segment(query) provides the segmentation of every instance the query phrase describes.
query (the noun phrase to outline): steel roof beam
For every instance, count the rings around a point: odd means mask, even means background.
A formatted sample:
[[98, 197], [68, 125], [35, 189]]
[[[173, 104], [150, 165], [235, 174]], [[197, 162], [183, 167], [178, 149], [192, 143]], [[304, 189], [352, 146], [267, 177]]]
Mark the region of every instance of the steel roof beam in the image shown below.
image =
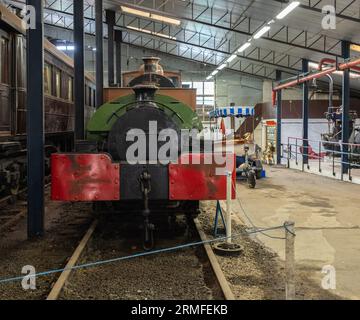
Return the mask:
[[[245, 17], [235, 24], [231, 22], [239, 18], [239, 14], [235, 15], [233, 12], [226, 9], [221, 10], [219, 7], [198, 5], [193, 1], [189, 1], [188, 8], [189, 12], [188, 16], [179, 14], [176, 16], [180, 19], [212, 28], [243, 35], [249, 37], [253, 35], [254, 31], [262, 26], [267, 22], [254, 19], [250, 17]], [[277, 27], [277, 29], [267, 35], [262, 37], [262, 39], [318, 53], [340, 57], [341, 57], [341, 39], [331, 38], [324, 35], [313, 34], [305, 30], [295, 29], [288, 26], [279, 26], [273, 25]], [[153, 2], [152, 8], [139, 6], [139, 1], [134, 1], [135, 5], [143, 9], [156, 9], [155, 7], [156, 1]], [[301, 37], [297, 36], [293, 39], [289, 39], [289, 34], [291, 33], [304, 35]], [[219, 16], [223, 16], [228, 18], [226, 22], [218, 19]], [[176, 6], [177, 0], [171, 0], [172, 4], [172, 7]], [[244, 16], [241, 12], [240, 17]], [[242, 30], [238, 28], [242, 26]]]

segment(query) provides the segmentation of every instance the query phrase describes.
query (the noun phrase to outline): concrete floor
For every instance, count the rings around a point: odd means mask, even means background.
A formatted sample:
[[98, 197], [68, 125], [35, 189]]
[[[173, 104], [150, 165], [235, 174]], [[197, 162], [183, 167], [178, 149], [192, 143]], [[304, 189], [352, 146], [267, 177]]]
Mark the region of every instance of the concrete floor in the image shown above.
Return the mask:
[[[319, 160], [309, 160], [309, 166], [305, 165], [304, 167], [304, 171], [320, 175], [334, 179], [341, 180], [341, 176], [343, 178], [343, 181], [351, 182], [356, 184], [360, 184], [360, 169], [359, 165], [356, 165], [355, 168], [350, 171], [352, 180], [351, 181], [348, 174], [344, 174], [343, 177], [341, 175], [341, 164], [340, 159], [336, 159], [334, 165], [333, 169], [333, 161], [331, 157], [327, 157], [321, 161], [321, 164], [319, 164]], [[302, 170], [303, 165], [301, 159], [297, 162], [297, 164], [295, 160], [290, 160], [289, 164], [291, 169]], [[283, 159], [282, 162], [285, 166], [288, 163], [286, 159]], [[321, 168], [321, 172], [319, 172], [319, 167]]]
[[[303, 273], [320, 286], [325, 275], [321, 272], [323, 267], [327, 265], [334, 266], [336, 271], [336, 289], [330, 292], [345, 298], [360, 299], [360, 194], [360, 185], [353, 184], [311, 174], [279, 167], [267, 167], [267, 178], [259, 181], [256, 189], [249, 189], [244, 182], [238, 182], [237, 191], [237, 196], [246, 212], [257, 226], [266, 227], [280, 225], [289, 220], [294, 221], [297, 235], [295, 247], [297, 270]], [[256, 236], [267, 247], [277, 253], [284, 260], [284, 241], [270, 238], [260, 234]], [[233, 201], [233, 211], [250, 225], [242, 211], [239, 201]], [[284, 236], [284, 231], [274, 231], [269, 234], [276, 236]]]

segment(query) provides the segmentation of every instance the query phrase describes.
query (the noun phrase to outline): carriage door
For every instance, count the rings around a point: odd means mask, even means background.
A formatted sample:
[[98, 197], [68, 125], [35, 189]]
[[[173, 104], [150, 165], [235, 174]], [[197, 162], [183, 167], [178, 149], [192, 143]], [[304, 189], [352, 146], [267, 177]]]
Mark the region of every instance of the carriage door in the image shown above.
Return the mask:
[[10, 40], [8, 34], [4, 32], [0, 31], [0, 134], [8, 134], [11, 130], [11, 105], [10, 82]]

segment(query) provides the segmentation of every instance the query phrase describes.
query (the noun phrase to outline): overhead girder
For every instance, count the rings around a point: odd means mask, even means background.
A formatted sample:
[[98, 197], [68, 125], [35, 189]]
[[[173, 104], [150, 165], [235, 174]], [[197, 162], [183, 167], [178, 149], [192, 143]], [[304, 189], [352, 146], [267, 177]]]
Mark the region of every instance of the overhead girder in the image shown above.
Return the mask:
[[[216, 4], [216, 1], [205, 6], [192, 1], [166, 0], [155, 0], [151, 1], [137, 0], [123, 2], [126, 5], [148, 5], [145, 8], [157, 10], [171, 9], [180, 19], [212, 28], [249, 37], [258, 29], [267, 22], [259, 20], [246, 16], [246, 11], [250, 6], [243, 5], [245, 9], [240, 12], [223, 8]], [[337, 39], [321, 34], [315, 33], [288, 27], [290, 26], [273, 25], [273, 30], [261, 39], [266, 40], [288, 46], [302, 49], [327, 55], [341, 57], [341, 39]], [[62, 13], [72, 14], [72, 1], [66, 0], [45, 0], [45, 9], [50, 9]], [[344, 19], [355, 21], [360, 20], [351, 16], [346, 12], [350, 8], [356, 5], [357, 0], [349, 0], [349, 3], [343, 8], [336, 7], [338, 17]], [[322, 0], [313, 2], [304, 0], [300, 7], [321, 13], [320, 7]], [[90, 19], [94, 18], [94, 11], [93, 1], [85, 0], [85, 16]], [[112, 3], [118, 7], [120, 6], [121, 2], [108, 0], [107, 3]], [[179, 13], [176, 9], [186, 7], [186, 14]], [[16, 0], [12, 2], [22, 2], [24, 1]], [[90, 29], [95, 28], [90, 25]], [[58, 22], [53, 21], [54, 25]], [[297, 58], [303, 58], [301, 55]], [[337, 0], [334, 0], [335, 5]], [[65, 18], [61, 17], [60, 20]]]
[[[230, 68], [239, 71], [243, 69], [254, 71], [254, 76], [260, 76], [272, 79], [275, 72], [275, 68], [282, 69], [290, 74], [299, 72], [299, 68], [295, 68], [301, 61], [301, 59], [285, 54], [279, 54], [272, 50], [257, 47], [243, 53], [240, 57], [242, 61], [235, 61]], [[182, 28], [178, 28], [177, 34], [182, 36], [183, 40], [178, 39], [174, 40], [166, 39], [166, 40], [180, 45], [184, 45], [214, 51], [212, 63], [216, 65], [222, 62], [228, 55], [232, 53], [229, 49], [229, 43], [225, 49], [223, 44], [219, 46], [219, 42], [224, 41], [218, 39], [214, 36], [210, 36]], [[140, 18], [135, 17], [129, 18], [131, 21], [124, 20], [125, 16], [120, 14], [116, 21], [116, 26], [129, 31], [128, 23], [132, 23], [136, 25], [143, 25], [140, 23], [146, 23], [146, 26], [152, 27], [154, 32], [163, 32], [164, 28], [170, 30], [169, 26], [151, 22], [151, 23], [144, 21]], [[73, 29], [72, 18], [72, 12], [60, 12], [56, 9], [51, 9], [47, 8], [47, 13], [45, 17], [45, 22], [51, 24], [55, 21], [52, 15], [62, 14], [67, 16], [69, 19], [58, 20], [54, 25], [62, 28]], [[92, 34], [95, 32], [94, 19], [87, 17], [85, 20], [85, 29], [87, 33]], [[152, 39], [148, 39], [142, 42], [144, 46], [151, 44]], [[150, 35], [154, 38], [164, 38], [154, 35]], [[210, 63], [211, 56], [204, 63]], [[163, 47], [168, 42], [162, 41]], [[136, 31], [131, 30], [131, 33], [140, 33]], [[189, 47], [188, 52], [194, 52]], [[247, 63], [243, 60], [249, 61], [254, 63]], [[144, 39], [145, 34], [139, 38]], [[176, 52], [181, 52], [178, 48]]]
[[[168, 0], [166, 8], [180, 19], [186, 21], [206, 26], [215, 29], [251, 37], [253, 33], [267, 23], [267, 21], [263, 21], [249, 17], [243, 13], [235, 12], [217, 5], [215, 0], [213, 4], [203, 5], [199, 4], [194, 1], [188, 1]], [[341, 57], [341, 39], [332, 38], [320, 33], [313, 33], [306, 30], [295, 29], [288, 26], [273, 24], [271, 32], [261, 38], [265, 40], [278, 43], [282, 45], [287, 45], [312, 52]], [[159, 1], [154, 0], [147, 2], [147, 6], [141, 8], [145, 8], [157, 10]], [[186, 14], [179, 13], [176, 6], [185, 6], [187, 10]], [[133, 0], [133, 4], [139, 6], [145, 2], [142, 0]], [[313, 5], [309, 5], [308, 8], [317, 7]], [[321, 3], [321, 0], [316, 2]]]
[[[223, 59], [223, 56], [219, 56], [219, 52], [214, 52], [210, 50], [201, 50], [193, 48], [189, 46], [181, 46], [177, 43], [172, 44], [161, 39], [156, 39], [147, 35], [137, 35], [131, 32], [124, 32], [123, 37], [123, 43], [131, 45], [161, 52], [170, 55], [194, 61], [196, 61], [213, 66], [217, 66]], [[262, 65], [256, 64], [250, 61], [243, 61], [235, 61], [229, 66], [228, 70], [239, 72], [251, 76], [274, 80], [275, 78], [275, 69]]]

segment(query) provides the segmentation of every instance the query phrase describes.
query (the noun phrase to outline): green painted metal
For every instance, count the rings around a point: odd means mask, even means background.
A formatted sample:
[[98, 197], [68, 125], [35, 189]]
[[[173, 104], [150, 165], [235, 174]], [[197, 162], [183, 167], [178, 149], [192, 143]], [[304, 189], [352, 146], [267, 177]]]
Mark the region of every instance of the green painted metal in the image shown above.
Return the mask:
[[[126, 111], [129, 108], [135, 105], [136, 101], [134, 94], [116, 99], [105, 104], [98, 109], [89, 121], [87, 128], [87, 140], [99, 141], [105, 138], [118, 118], [122, 116]], [[164, 110], [178, 125], [182, 129], [198, 129], [200, 132], [203, 128], [200, 120], [195, 112], [187, 105], [171, 97], [163, 95], [157, 94], [154, 101], [158, 107]]]

